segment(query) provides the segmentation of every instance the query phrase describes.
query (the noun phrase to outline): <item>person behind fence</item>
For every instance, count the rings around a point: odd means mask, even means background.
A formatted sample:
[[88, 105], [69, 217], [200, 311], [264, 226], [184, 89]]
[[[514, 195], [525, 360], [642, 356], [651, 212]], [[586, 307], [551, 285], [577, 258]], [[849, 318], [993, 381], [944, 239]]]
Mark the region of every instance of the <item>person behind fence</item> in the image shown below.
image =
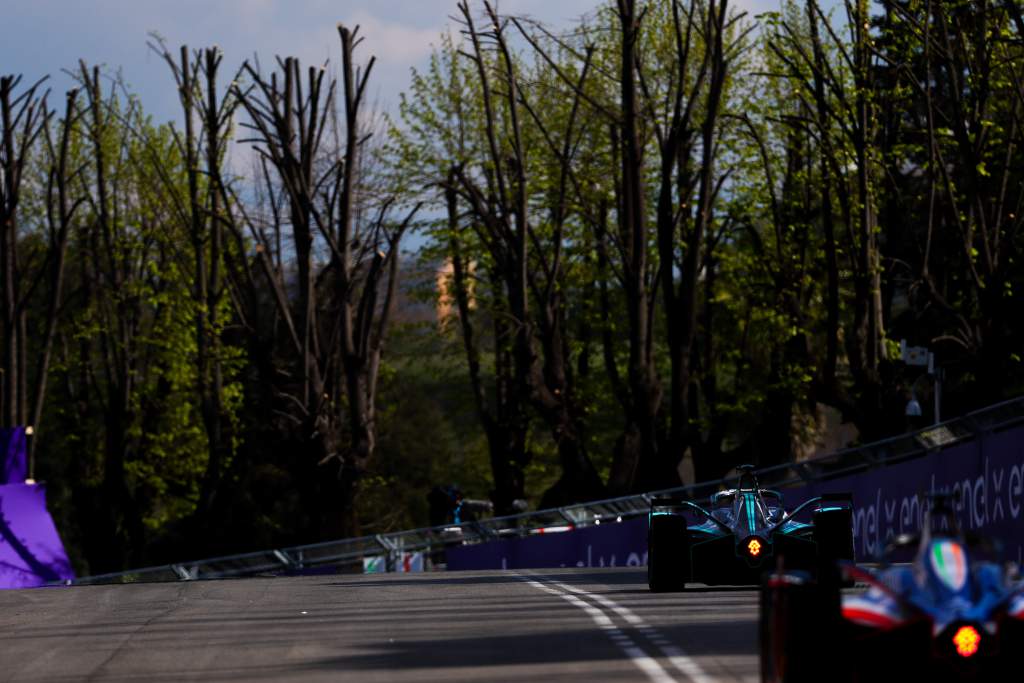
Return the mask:
[[457, 485], [434, 486], [427, 496], [429, 508], [430, 525], [436, 527], [450, 524], [457, 525], [478, 520], [478, 515], [493, 511], [493, 505], [490, 501], [467, 499]]
[[463, 496], [460, 490], [454, 485], [438, 486], [433, 487], [427, 496], [429, 507], [429, 513], [430, 525], [434, 527], [449, 524], [461, 524], [460, 515], [461, 503]]

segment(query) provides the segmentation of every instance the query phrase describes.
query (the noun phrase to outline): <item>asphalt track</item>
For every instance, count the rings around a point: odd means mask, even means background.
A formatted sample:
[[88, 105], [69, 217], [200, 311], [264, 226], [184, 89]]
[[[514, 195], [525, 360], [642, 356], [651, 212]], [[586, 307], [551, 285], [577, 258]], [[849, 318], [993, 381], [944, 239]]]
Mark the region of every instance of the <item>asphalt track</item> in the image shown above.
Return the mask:
[[0, 591], [0, 681], [473, 681], [543, 682], [556, 681], [748, 682], [757, 680], [757, 592], [749, 588], [696, 588], [681, 594], [650, 594], [643, 569], [577, 569], [524, 571], [296, 577]]

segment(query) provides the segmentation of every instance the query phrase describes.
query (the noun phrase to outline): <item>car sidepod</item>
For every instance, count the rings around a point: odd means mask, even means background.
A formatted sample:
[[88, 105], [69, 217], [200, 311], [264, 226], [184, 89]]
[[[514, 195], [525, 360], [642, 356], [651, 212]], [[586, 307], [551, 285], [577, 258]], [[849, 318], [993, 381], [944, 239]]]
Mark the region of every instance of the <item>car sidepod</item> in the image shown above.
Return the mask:
[[[790, 521], [782, 525], [772, 536], [774, 554], [783, 560], [784, 564], [787, 568], [800, 569], [809, 571], [815, 568], [818, 552], [813, 525]], [[770, 566], [775, 566], [777, 559], [773, 559]]]

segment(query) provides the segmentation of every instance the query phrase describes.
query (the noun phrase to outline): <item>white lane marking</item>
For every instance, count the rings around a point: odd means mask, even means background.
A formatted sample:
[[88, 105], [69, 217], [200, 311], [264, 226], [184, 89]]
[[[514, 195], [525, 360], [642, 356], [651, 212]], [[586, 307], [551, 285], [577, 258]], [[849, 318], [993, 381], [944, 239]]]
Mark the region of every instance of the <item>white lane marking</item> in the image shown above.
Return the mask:
[[552, 585], [567, 592], [587, 597], [617, 614], [656, 646], [676, 669], [695, 683], [714, 683], [714, 679], [707, 674], [696, 662], [677, 646], [672, 645], [656, 629], [648, 624], [631, 610], [602, 595], [588, 592], [553, 580]]
[[659, 646], [659, 648], [676, 669], [696, 683], [713, 683], [713, 679], [707, 675], [693, 659], [676, 646]]
[[615, 626], [611, 619], [603, 612], [573, 595], [561, 595], [565, 600], [577, 607], [584, 610], [599, 627], [613, 632], [620, 631]]
[[650, 657], [639, 648], [634, 641], [623, 633], [604, 612], [574, 595], [551, 588], [537, 581], [526, 579], [522, 579], [529, 585], [545, 592], [557, 595], [571, 604], [581, 609], [594, 621], [597, 626], [607, 633], [629, 659], [655, 683], [676, 683], [675, 679], [654, 659]]

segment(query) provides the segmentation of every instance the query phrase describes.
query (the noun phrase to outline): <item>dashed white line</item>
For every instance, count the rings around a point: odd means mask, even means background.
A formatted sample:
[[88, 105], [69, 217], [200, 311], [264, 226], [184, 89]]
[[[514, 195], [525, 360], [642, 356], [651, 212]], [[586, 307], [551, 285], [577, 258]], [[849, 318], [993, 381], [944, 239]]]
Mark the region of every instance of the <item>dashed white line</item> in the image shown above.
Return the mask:
[[616, 614], [655, 645], [665, 656], [673, 666], [677, 670], [695, 683], [714, 683], [714, 679], [707, 674], [693, 658], [689, 656], [677, 646], [673, 645], [654, 628], [648, 624], [631, 610], [602, 595], [593, 593], [558, 582], [552, 580], [552, 585], [571, 594], [580, 595], [587, 597]]
[[583, 610], [594, 622], [597, 626], [607, 633], [629, 659], [655, 683], [676, 683], [675, 679], [653, 658], [649, 656], [630, 638], [624, 634], [604, 612], [571, 593], [553, 589], [538, 581], [524, 579], [528, 585], [548, 593], [557, 595], [571, 604]]

